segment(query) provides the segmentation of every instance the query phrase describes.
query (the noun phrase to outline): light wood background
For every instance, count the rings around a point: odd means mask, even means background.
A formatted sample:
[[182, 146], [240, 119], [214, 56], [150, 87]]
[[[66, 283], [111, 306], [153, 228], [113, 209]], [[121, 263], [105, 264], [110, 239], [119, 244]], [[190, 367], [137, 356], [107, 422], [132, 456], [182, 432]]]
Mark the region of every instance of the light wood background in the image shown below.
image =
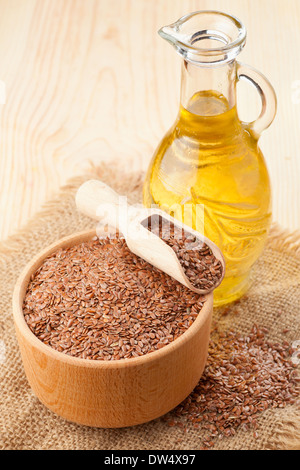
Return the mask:
[[[274, 219], [292, 231], [300, 226], [300, 33], [300, 0], [15, 0], [0, 0], [0, 96], [4, 82], [6, 87], [6, 103], [0, 105], [0, 239], [4, 239], [21, 227], [70, 177], [78, 175], [94, 164], [117, 159], [128, 168], [145, 169], [159, 140], [175, 118], [179, 101], [180, 71], [180, 59], [172, 48], [157, 35], [157, 29], [176, 20], [184, 14], [201, 9], [217, 9], [236, 15], [244, 22], [248, 32], [247, 44], [239, 59], [258, 69], [270, 79], [278, 95], [278, 114], [272, 126], [265, 132], [260, 141], [267, 163], [272, 181]], [[247, 83], [239, 88], [239, 107], [242, 118], [254, 118], [258, 111], [258, 103], [255, 90]]]

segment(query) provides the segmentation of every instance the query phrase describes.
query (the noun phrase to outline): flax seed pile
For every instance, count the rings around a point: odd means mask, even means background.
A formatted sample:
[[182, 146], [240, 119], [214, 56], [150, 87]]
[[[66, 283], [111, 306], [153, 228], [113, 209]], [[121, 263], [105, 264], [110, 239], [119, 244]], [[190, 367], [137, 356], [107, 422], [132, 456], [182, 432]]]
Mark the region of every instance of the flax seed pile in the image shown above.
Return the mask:
[[259, 415], [264, 411], [271, 408], [283, 408], [296, 402], [299, 398], [299, 377], [295, 366], [290, 359], [294, 351], [288, 342], [278, 343], [272, 343], [267, 338], [267, 329], [254, 324], [249, 335], [242, 335], [230, 330], [220, 333], [217, 326], [212, 330], [206, 367], [198, 384], [192, 393], [169, 415], [164, 418], [170, 426], [186, 426], [187, 422], [204, 431], [205, 435], [202, 441], [203, 448], [213, 448], [218, 439], [235, 435], [238, 428], [245, 430], [251, 430], [254, 438], [258, 438], [257, 427]]
[[218, 285], [222, 275], [223, 268], [221, 263], [214, 255], [210, 247], [201, 240], [197, 238], [192, 234], [186, 232], [182, 229], [177, 227], [172, 223], [162, 218], [150, 217], [148, 221], [148, 230], [155, 234], [165, 241], [175, 252], [186, 275], [193, 286], [199, 289], [208, 290]]
[[31, 278], [24, 301], [23, 310], [25, 319], [32, 332], [42, 341], [56, 350], [79, 358], [103, 360], [125, 359], [140, 356], [159, 349], [173, 341], [182, 334], [192, 325], [203, 305], [203, 298], [135, 255], [130, 251], [123, 238], [93, 240], [65, 249], [61, 249], [48, 258]]
[[[42, 341], [58, 351], [77, 357], [88, 359], [107, 360], [128, 359], [146, 354], [161, 348], [173, 341], [191, 326], [203, 305], [204, 299], [130, 252], [123, 238], [92, 240], [70, 248], [60, 250], [48, 258], [31, 278], [23, 305], [24, 317], [32, 332]], [[176, 426], [188, 430], [188, 425], [201, 430], [201, 449], [212, 449], [218, 440], [235, 435], [238, 429], [251, 431], [254, 438], [258, 438], [258, 419], [262, 412], [272, 408], [283, 408], [299, 400], [299, 378], [295, 366], [291, 361], [293, 350], [288, 342], [275, 343], [268, 340], [266, 328], [254, 325], [248, 335], [242, 335], [232, 330], [220, 331], [216, 325], [212, 330], [205, 370], [199, 382], [191, 394], [174, 410], [162, 418], [170, 426]], [[184, 238], [185, 243], [196, 241]]]

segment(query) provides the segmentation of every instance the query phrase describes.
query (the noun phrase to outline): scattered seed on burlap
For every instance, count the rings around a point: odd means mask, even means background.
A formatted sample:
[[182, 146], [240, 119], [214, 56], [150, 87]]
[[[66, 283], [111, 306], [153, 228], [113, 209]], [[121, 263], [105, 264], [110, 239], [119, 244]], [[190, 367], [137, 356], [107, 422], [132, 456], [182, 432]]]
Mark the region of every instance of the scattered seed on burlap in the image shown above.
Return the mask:
[[218, 285], [223, 272], [223, 268], [221, 262], [214, 255], [210, 247], [205, 243], [194, 235], [185, 231], [185, 230], [176, 226], [171, 222], [165, 220], [161, 217], [149, 217], [147, 226], [148, 230], [158, 236], [174, 250], [185, 273], [192, 285], [198, 289], [209, 290], [213, 287]]
[[242, 335], [233, 331], [219, 332], [217, 327], [212, 330], [207, 362], [204, 372], [197, 386], [184, 402], [179, 405], [173, 412], [164, 418], [170, 426], [178, 425], [182, 426], [189, 422], [195, 427], [201, 429], [204, 436], [202, 443], [203, 448], [212, 448], [215, 444], [216, 440], [235, 435], [238, 428], [245, 430], [251, 430], [253, 437], [258, 437], [257, 428], [257, 421], [261, 413], [270, 408], [283, 408], [296, 402], [299, 398], [299, 377], [291, 358], [294, 351], [288, 342], [278, 343], [271, 343], [266, 336], [267, 332], [265, 328], [254, 325], [249, 335]]
[[31, 278], [24, 301], [23, 310], [25, 319], [30, 329], [40, 340], [58, 351], [80, 358], [99, 360], [109, 360], [128, 359], [140, 356], [162, 348], [180, 336], [192, 325], [203, 305], [203, 298], [134, 254], [129, 250], [123, 238], [108, 238], [88, 241], [70, 248], [61, 249], [48, 258]]

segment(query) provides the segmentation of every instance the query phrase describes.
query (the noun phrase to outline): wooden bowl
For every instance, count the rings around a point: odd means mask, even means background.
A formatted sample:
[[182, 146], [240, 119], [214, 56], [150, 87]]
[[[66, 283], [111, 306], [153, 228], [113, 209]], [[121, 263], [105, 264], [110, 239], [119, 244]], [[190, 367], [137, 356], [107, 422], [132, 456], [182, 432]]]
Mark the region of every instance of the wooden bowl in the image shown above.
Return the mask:
[[134, 358], [111, 361], [93, 360], [77, 358], [57, 351], [45, 344], [32, 333], [24, 318], [22, 307], [25, 294], [30, 279], [46, 258], [60, 248], [70, 247], [88, 240], [95, 236], [95, 230], [69, 236], [50, 246], [34, 258], [27, 266], [19, 278], [15, 287], [13, 298], [13, 313], [16, 333], [26, 376], [34, 393], [46, 407], [67, 420], [89, 426], [111, 428], [131, 426], [147, 422], [163, 415], [174, 408], [190, 394], [198, 382], [203, 372], [207, 356], [213, 306], [213, 294], [206, 295], [204, 305], [195, 321], [187, 331], [171, 343], [154, 352]]

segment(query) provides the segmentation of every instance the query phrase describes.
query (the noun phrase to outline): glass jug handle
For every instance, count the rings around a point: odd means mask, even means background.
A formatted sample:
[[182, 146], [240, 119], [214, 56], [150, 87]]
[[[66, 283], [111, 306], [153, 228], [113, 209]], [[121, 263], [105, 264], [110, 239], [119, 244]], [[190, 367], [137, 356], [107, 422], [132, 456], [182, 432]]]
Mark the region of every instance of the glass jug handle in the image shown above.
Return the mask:
[[260, 95], [262, 103], [262, 109], [259, 117], [255, 120], [249, 123], [243, 122], [243, 123], [250, 131], [253, 136], [258, 139], [263, 131], [269, 127], [275, 118], [277, 107], [277, 98], [274, 89], [271, 84], [265, 76], [252, 67], [238, 62], [237, 65], [237, 74], [238, 80], [246, 80], [253, 84], [257, 89]]

